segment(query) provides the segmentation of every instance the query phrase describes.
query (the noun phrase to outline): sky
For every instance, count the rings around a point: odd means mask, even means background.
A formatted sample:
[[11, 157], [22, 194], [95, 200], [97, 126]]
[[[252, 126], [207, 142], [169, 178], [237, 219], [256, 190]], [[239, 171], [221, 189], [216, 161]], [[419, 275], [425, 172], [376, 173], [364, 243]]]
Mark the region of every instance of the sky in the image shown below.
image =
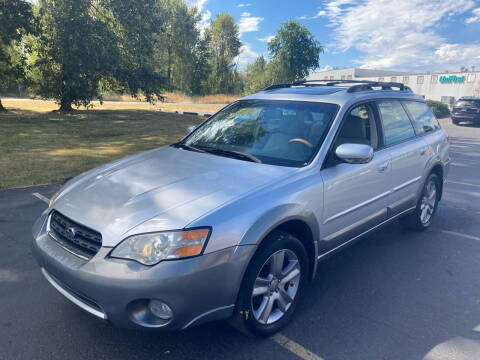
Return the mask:
[[202, 26], [207, 26], [219, 13], [226, 12], [231, 13], [239, 26], [242, 51], [237, 61], [240, 70], [260, 55], [268, 56], [267, 44], [282, 23], [291, 19], [295, 20], [306, 26], [314, 36], [325, 48], [325, 52], [320, 55], [320, 66], [318, 70], [336, 67], [356, 67], [405, 71], [458, 71], [461, 66], [480, 68], [480, 0], [270, 0], [186, 0], [190, 6], [196, 6], [202, 13]]

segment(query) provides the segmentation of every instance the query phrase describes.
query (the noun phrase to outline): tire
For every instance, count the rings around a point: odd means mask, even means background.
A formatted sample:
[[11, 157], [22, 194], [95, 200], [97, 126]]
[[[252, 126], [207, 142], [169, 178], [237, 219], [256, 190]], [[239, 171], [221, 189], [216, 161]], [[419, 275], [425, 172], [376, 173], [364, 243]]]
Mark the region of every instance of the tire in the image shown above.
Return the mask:
[[431, 173], [425, 182], [421, 194], [414, 212], [407, 216], [400, 219], [400, 223], [409, 230], [418, 231], [424, 231], [432, 225], [438, 206], [440, 191], [440, 179], [435, 173]]
[[460, 121], [458, 119], [454, 118], [452, 118], [452, 123], [456, 125], [458, 125]]
[[[273, 231], [263, 242], [250, 262], [243, 279], [233, 317], [230, 322], [236, 329], [250, 336], [267, 337], [279, 331], [289, 323], [301, 295], [302, 289], [307, 280], [308, 268], [308, 260], [306, 251], [302, 243], [295, 236], [279, 231]], [[252, 294], [255, 289], [256, 295]]]

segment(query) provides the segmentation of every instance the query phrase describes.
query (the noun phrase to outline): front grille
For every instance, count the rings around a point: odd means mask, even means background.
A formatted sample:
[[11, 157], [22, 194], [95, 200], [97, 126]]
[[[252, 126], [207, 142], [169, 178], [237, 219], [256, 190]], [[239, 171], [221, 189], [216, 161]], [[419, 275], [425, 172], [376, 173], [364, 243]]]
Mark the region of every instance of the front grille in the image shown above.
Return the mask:
[[57, 243], [65, 249], [82, 258], [88, 260], [92, 258], [100, 249], [102, 244], [102, 237], [100, 233], [96, 231], [79, 224], [56, 211], [55, 211], [50, 215], [49, 228], [49, 234]]

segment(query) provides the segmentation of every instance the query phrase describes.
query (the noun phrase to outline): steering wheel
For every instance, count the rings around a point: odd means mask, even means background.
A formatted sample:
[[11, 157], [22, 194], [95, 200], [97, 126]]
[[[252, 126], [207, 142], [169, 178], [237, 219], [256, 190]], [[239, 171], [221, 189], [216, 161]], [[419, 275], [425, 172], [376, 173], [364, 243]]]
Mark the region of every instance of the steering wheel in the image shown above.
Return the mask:
[[313, 146], [308, 140], [301, 138], [293, 138], [288, 141], [289, 144], [296, 142], [302, 143], [303, 144], [310, 148], [313, 148]]

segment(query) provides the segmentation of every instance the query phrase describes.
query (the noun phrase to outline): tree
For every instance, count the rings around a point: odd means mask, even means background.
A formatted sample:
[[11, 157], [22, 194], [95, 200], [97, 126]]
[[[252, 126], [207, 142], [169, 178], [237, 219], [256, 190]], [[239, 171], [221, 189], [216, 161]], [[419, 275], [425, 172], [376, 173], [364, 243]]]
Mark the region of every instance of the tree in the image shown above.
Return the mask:
[[159, 58], [159, 64], [166, 75], [168, 90], [184, 90], [188, 89], [192, 86], [194, 73], [196, 64], [196, 53], [197, 47], [201, 40], [200, 31], [197, 26], [201, 20], [201, 16], [196, 7], [189, 8], [183, 0], [162, 0], [163, 11], [165, 18], [164, 31], [160, 34], [161, 42]]
[[62, 112], [72, 112], [72, 104], [87, 107], [94, 98], [102, 99], [101, 84], [115, 83], [123, 92], [136, 95], [142, 90], [148, 101], [161, 96], [160, 92], [165, 84], [165, 78], [155, 70], [154, 51], [158, 38], [157, 33], [163, 30], [163, 15], [157, 0], [130, 1], [126, 0], [39, 0], [39, 18], [41, 35], [32, 42], [31, 77], [35, 82], [35, 92], [45, 98], [53, 98], [58, 101]]
[[232, 16], [227, 13], [222, 13], [217, 15], [210, 25], [210, 29], [207, 30], [210, 38], [210, 48], [212, 72], [209, 81], [210, 91], [214, 93], [231, 93], [235, 87], [238, 76], [234, 70], [235, 66], [234, 59], [239, 55], [242, 44], [239, 38], [239, 32], [238, 25], [236, 25]]
[[253, 63], [248, 64], [246, 68], [244, 73], [245, 79], [244, 81], [245, 85], [245, 90], [244, 88], [246, 94], [256, 93], [264, 88], [268, 85], [270, 80], [267, 74], [267, 62], [263, 56], [259, 56]]
[[[24, 71], [25, 57], [21, 49], [21, 40], [24, 35], [32, 31], [34, 26], [33, 17], [32, 6], [30, 2], [22, 0], [0, 0], [0, 88], [7, 88], [20, 79], [24, 77]], [[0, 111], [6, 111], [2, 104], [0, 98]]]
[[290, 82], [305, 78], [309, 72], [319, 66], [319, 55], [323, 52], [323, 48], [318, 41], [315, 40], [313, 36], [306, 27], [293, 20], [291, 20], [282, 24], [276, 35], [268, 44], [268, 48], [269, 54], [272, 60], [269, 64], [269, 72], [271, 77], [274, 82]]
[[161, 3], [157, 0], [144, 0], [140, 1], [124, 0], [96, 0], [112, 12], [111, 26], [115, 31], [115, 39], [118, 47], [119, 59], [113, 70], [113, 78], [122, 86], [121, 90], [135, 96], [141, 92], [149, 102], [162, 98], [161, 91], [167, 87], [167, 80], [158, 68], [158, 61], [156, 57], [160, 44], [160, 34], [165, 31], [166, 15]]

